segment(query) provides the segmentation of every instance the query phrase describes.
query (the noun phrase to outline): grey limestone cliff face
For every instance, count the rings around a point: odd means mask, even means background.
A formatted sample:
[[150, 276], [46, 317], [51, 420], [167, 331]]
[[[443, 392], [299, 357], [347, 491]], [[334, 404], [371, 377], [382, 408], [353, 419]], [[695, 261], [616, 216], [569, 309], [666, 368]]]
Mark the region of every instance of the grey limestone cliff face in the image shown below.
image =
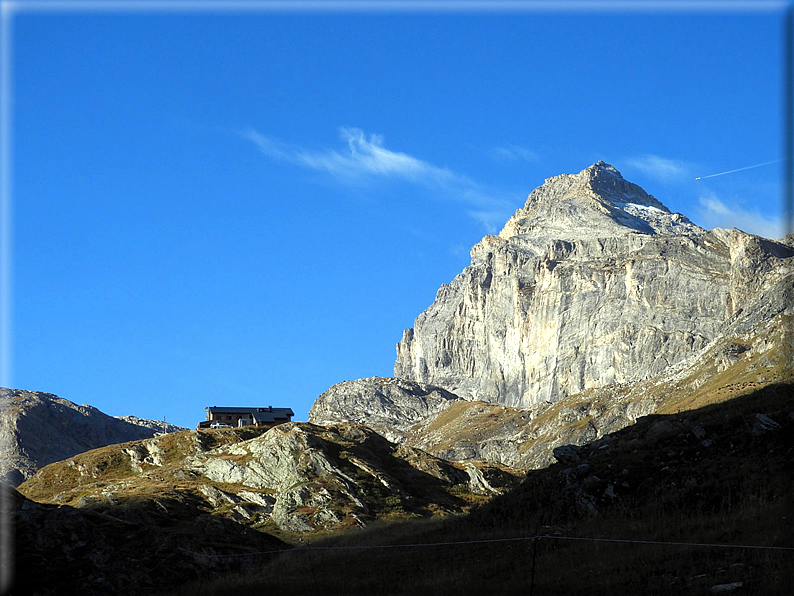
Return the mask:
[[471, 250], [471, 265], [438, 292], [435, 302], [415, 320], [414, 328], [406, 330], [396, 349], [395, 377], [436, 385], [464, 398], [522, 407], [558, 400], [586, 390], [647, 380], [706, 347], [730, 326], [737, 332], [752, 326], [754, 317], [769, 320], [787, 309], [793, 268], [791, 247], [735, 230], [704, 230], [625, 179], [612, 166], [599, 162], [577, 174], [552, 177], [530, 194], [524, 207], [515, 213], [497, 236], [487, 236]]
[[139, 419], [126, 420], [112, 417], [91, 406], [77, 404], [49, 393], [0, 388], [0, 477], [8, 484], [15, 486], [31, 476], [41, 467], [52, 462], [59, 461], [85, 451], [111, 444], [152, 437], [158, 433], [182, 430], [178, 427], [159, 422]]

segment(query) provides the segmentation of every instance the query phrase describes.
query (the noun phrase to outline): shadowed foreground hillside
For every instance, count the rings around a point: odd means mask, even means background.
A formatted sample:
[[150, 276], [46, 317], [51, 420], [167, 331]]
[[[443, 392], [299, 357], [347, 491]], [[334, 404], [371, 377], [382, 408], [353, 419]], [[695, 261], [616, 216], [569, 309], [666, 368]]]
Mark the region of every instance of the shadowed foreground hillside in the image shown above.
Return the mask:
[[[4, 503], [10, 507], [12, 525], [15, 535], [15, 566], [10, 595], [58, 596], [76, 594], [95, 596], [114, 594], [143, 594], [194, 579], [203, 565], [191, 552], [214, 553], [239, 553], [290, 548], [287, 544], [270, 535], [255, 531], [222, 517], [203, 514], [195, 504], [144, 500], [125, 511], [129, 519], [121, 519], [101, 511], [39, 503], [28, 499], [13, 488], [2, 486]], [[231, 571], [237, 567], [235, 559], [228, 559], [217, 568]]]
[[[298, 543], [304, 535], [329, 534], [376, 521], [461, 514], [521, 481], [522, 474], [493, 466], [447, 462], [406, 446], [395, 445], [362, 425], [319, 426], [303, 423], [288, 423], [269, 429], [243, 428], [180, 432], [145, 440], [105, 446], [44, 467], [10, 494], [17, 530], [17, 593], [65, 595], [137, 594], [202, 578], [206, 571], [241, 571], [251, 553], [289, 548], [279, 538]], [[207, 555], [224, 563], [207, 565]]]
[[[492, 593], [551, 594], [794, 594], [794, 536], [792, 532], [792, 462], [794, 458], [794, 385], [774, 385], [732, 400], [689, 412], [641, 418], [637, 424], [582, 447], [557, 448], [558, 464], [530, 473], [521, 486], [463, 518], [372, 527], [286, 552], [271, 560], [271, 555], [245, 557], [249, 571], [229, 577], [213, 570], [221, 561], [207, 557], [207, 580], [167, 594], [241, 594], [488, 594]], [[601, 538], [615, 541], [574, 540], [570, 538]]]

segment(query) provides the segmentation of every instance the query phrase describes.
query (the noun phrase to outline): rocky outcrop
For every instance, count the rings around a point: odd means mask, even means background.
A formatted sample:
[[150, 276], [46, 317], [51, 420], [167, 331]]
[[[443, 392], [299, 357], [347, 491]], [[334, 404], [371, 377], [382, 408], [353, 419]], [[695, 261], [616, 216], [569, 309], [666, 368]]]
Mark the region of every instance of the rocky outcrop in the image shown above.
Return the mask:
[[365, 424], [393, 442], [402, 442], [411, 435], [410, 430], [413, 426], [435, 416], [446, 409], [452, 401], [459, 400], [457, 396], [439, 387], [427, 384], [392, 378], [374, 377], [344, 382], [333, 386], [321, 395], [312, 406], [309, 413], [309, 421], [315, 424], [334, 424], [347, 421]]
[[354, 424], [324, 426], [302, 423], [287, 423], [268, 430], [255, 428], [185, 431], [93, 450], [47, 466], [18, 487], [20, 492], [35, 501], [101, 511], [122, 520], [138, 523], [153, 523], [150, 513], [187, 506], [255, 528], [297, 534], [362, 526], [376, 519], [438, 515], [461, 512], [519, 482], [520, 473], [497, 465], [449, 462], [407, 445], [395, 445], [365, 426]]
[[89, 405], [78, 405], [70, 401], [48, 393], [2, 388], [0, 394], [0, 474], [5, 483], [16, 486], [44, 465], [65, 459], [81, 452], [111, 444], [152, 437], [157, 434], [182, 429], [173, 425], [131, 417], [127, 419], [114, 418]]
[[729, 331], [749, 330], [761, 320], [770, 320], [785, 310], [791, 289], [794, 252], [789, 246], [733, 230], [706, 231], [670, 210], [640, 188], [624, 180], [613, 167], [600, 162], [577, 174], [552, 177], [529, 195], [525, 207], [517, 211], [497, 236], [487, 236], [471, 250], [472, 264], [439, 291], [434, 303], [419, 316], [398, 345], [394, 376], [445, 388], [461, 397], [520, 407], [557, 400], [583, 391], [650, 379], [699, 351]]

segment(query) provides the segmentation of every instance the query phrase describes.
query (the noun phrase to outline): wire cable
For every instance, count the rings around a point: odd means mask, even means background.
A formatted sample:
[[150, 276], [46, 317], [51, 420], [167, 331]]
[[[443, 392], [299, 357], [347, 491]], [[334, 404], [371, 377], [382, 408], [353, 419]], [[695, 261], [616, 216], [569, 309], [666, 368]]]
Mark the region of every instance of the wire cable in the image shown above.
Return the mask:
[[500, 543], [541, 540], [562, 540], [619, 543], [630, 544], [708, 548], [721, 548], [770, 550], [794, 552], [794, 547], [782, 546], [687, 542], [622, 539], [599, 537], [581, 537], [543, 534], [531, 536], [520, 537], [423, 543], [339, 546], [309, 546], [292, 549], [282, 549], [247, 553], [207, 555], [179, 547], [180, 550], [194, 555], [208, 557], [227, 558], [310, 551], [388, 549], [407, 548], [421, 548]]

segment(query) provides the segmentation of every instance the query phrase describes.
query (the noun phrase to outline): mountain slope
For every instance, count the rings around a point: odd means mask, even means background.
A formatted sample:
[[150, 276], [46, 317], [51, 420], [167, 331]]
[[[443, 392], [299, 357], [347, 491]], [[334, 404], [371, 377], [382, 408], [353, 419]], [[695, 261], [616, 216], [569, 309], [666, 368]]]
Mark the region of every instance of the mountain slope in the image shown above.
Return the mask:
[[111, 417], [91, 406], [77, 404], [49, 393], [0, 388], [0, 475], [5, 482], [14, 486], [33, 475], [37, 469], [47, 464], [65, 459], [78, 453], [110, 444], [152, 437], [159, 433], [176, 431], [183, 429], [166, 423], [135, 418], [125, 419]]
[[620, 176], [615, 169], [601, 161], [578, 174], [553, 177], [530, 194], [525, 206], [517, 211], [498, 236], [487, 236], [472, 249], [472, 264], [439, 291], [435, 302], [423, 313], [397, 346], [396, 379], [373, 378], [340, 383], [322, 394], [311, 408], [310, 421], [324, 424], [352, 419], [372, 426], [385, 436], [451, 460], [481, 460], [522, 468], [540, 468], [553, 461], [552, 449], [563, 444], [582, 444], [629, 425], [642, 415], [674, 412], [717, 403], [754, 388], [790, 380], [793, 349], [794, 250], [786, 244], [731, 230], [703, 230]]
[[762, 318], [767, 321], [785, 311], [791, 293], [794, 250], [785, 245], [732, 230], [704, 231], [679, 214], [672, 214], [658, 201], [621, 177], [615, 169], [601, 161], [575, 175], [553, 177], [530, 194], [524, 208], [518, 210], [497, 236], [487, 236], [473, 248], [471, 265], [439, 291], [435, 301], [416, 321], [398, 344], [395, 377], [436, 385], [464, 398], [524, 407], [615, 384], [633, 383], [658, 375], [732, 330], [749, 329]]
[[[794, 586], [791, 496], [794, 492], [794, 405], [791, 400], [794, 384], [778, 384], [751, 391], [728, 401], [678, 413], [648, 416], [629, 427], [582, 446], [556, 449], [557, 462], [546, 468], [530, 472], [523, 484], [464, 517], [344, 535], [321, 542], [318, 550], [284, 554], [246, 578], [225, 577], [208, 587], [213, 593], [243, 595], [275, 592], [287, 595], [314, 592], [337, 594], [576, 594], [613, 595], [617, 593], [665, 595], [726, 593], [759, 595], [791, 594]], [[171, 594], [192, 594], [195, 586]]]
[[[413, 381], [374, 378], [341, 383], [320, 396], [310, 411], [310, 420], [319, 423], [336, 423], [350, 416], [395, 440], [453, 461], [476, 460], [526, 469], [537, 469], [552, 463], [554, 447], [569, 444], [581, 445], [626, 427], [644, 415], [680, 412], [726, 401], [755, 389], [783, 382], [790, 377], [791, 370], [784, 346], [791, 348], [791, 315], [780, 315], [747, 330], [713, 340], [708, 346], [660, 374], [637, 383], [614, 384], [564, 397], [553, 403], [544, 402], [527, 407], [514, 407], [479, 401], [463, 400], [446, 391], [444, 400], [434, 399], [444, 389], [423, 385], [426, 396], [414, 392], [401, 398], [393, 392], [388, 403], [374, 398], [383, 386], [413, 388]], [[401, 405], [390, 417], [385, 406], [392, 401]], [[377, 415], [370, 409], [374, 399], [378, 405]], [[407, 418], [403, 413], [407, 406], [413, 415]]]
[[288, 423], [269, 429], [246, 428], [180, 432], [150, 439], [102, 447], [47, 466], [18, 487], [20, 493], [39, 502], [100, 511], [125, 521], [150, 521], [151, 514], [174, 507], [191, 509], [195, 515], [218, 515], [254, 528], [287, 536], [353, 528], [381, 518], [407, 518], [459, 513], [517, 483], [518, 473], [491, 465], [452, 463], [431, 456], [415, 448], [391, 443], [365, 426], [350, 424], [322, 427], [304, 423]]

